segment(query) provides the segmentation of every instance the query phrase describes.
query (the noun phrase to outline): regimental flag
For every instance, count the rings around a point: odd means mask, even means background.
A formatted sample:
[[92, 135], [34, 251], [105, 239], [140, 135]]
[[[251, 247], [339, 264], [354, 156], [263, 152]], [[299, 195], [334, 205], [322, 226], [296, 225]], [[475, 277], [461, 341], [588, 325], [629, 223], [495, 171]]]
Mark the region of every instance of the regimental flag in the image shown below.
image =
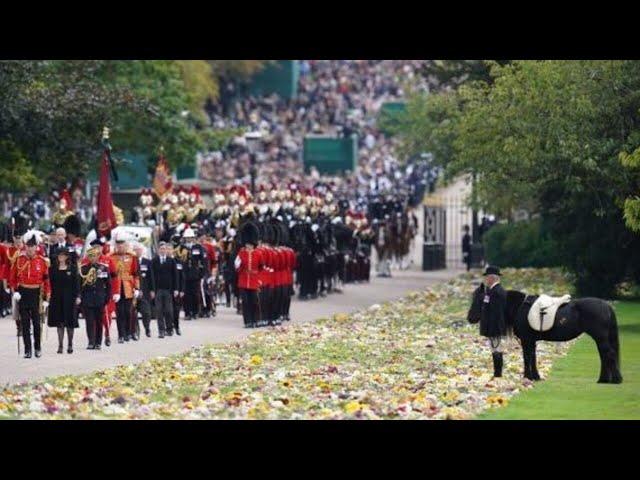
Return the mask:
[[153, 188], [158, 198], [162, 198], [167, 192], [171, 191], [172, 187], [172, 179], [171, 174], [168, 163], [162, 153], [159, 155], [159, 160], [157, 165], [153, 182]]
[[109, 237], [112, 229], [117, 226], [111, 193], [110, 176], [110, 168], [107, 151], [105, 149], [102, 159], [98, 193], [97, 202], [97, 222], [96, 229], [98, 233], [98, 237], [105, 236]]

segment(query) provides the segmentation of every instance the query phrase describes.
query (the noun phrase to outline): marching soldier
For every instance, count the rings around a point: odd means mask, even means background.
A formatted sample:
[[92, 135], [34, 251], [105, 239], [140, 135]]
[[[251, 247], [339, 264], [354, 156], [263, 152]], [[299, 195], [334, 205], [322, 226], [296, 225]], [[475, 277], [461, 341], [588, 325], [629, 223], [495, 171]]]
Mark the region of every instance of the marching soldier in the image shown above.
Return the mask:
[[206, 275], [207, 279], [206, 281], [205, 296], [206, 303], [203, 307], [202, 317], [216, 316], [216, 299], [217, 295], [216, 286], [216, 281], [218, 277], [218, 264], [219, 256], [217, 247], [208, 234], [203, 231], [200, 237], [200, 243], [205, 250], [209, 261], [209, 270]]
[[18, 303], [19, 314], [25, 348], [24, 358], [32, 358], [32, 349], [30, 327], [33, 323], [35, 357], [41, 357], [41, 306], [46, 311], [50, 295], [49, 270], [49, 261], [37, 253], [38, 240], [35, 232], [27, 232], [25, 241], [26, 247], [25, 252], [19, 254], [11, 269], [9, 283], [13, 292], [13, 297]]
[[112, 273], [108, 264], [100, 261], [103, 246], [99, 240], [94, 240], [87, 252], [87, 260], [80, 268], [81, 285], [80, 290], [80, 307], [86, 322], [88, 342], [87, 350], [100, 350], [102, 342], [103, 323], [107, 306], [112, 297]]
[[200, 306], [205, 304], [204, 298], [204, 288], [203, 281], [210, 270], [209, 262], [205, 249], [202, 245], [195, 243], [195, 233], [192, 228], [187, 228], [183, 234], [183, 238], [185, 242], [184, 249], [186, 249], [186, 260], [184, 264], [184, 308], [186, 320], [195, 320], [198, 315], [200, 310]]
[[139, 287], [139, 270], [137, 258], [127, 251], [127, 245], [123, 236], [119, 236], [115, 238], [116, 244], [116, 251], [112, 256], [116, 269], [116, 277], [114, 282], [113, 295], [113, 299], [116, 304], [116, 317], [118, 333], [118, 343], [122, 343], [139, 339], [135, 330], [134, 319], [133, 300], [138, 298], [140, 294]]
[[[136, 303], [136, 312], [140, 313], [147, 338], [151, 336], [150, 324], [151, 316], [151, 305], [155, 297], [156, 288], [155, 285], [155, 276], [153, 272], [153, 265], [151, 260], [143, 256], [144, 252], [144, 246], [138, 244], [133, 248], [138, 259], [140, 278], [140, 293]], [[139, 325], [136, 319], [136, 331], [139, 332]]]
[[239, 250], [234, 262], [238, 278], [238, 286], [240, 294], [242, 307], [242, 312], [245, 328], [255, 328], [260, 317], [258, 293], [261, 285], [259, 277], [259, 273], [263, 265], [263, 260], [260, 252], [255, 249], [258, 244], [259, 232], [257, 226], [249, 220], [243, 226], [241, 233], [244, 246]]

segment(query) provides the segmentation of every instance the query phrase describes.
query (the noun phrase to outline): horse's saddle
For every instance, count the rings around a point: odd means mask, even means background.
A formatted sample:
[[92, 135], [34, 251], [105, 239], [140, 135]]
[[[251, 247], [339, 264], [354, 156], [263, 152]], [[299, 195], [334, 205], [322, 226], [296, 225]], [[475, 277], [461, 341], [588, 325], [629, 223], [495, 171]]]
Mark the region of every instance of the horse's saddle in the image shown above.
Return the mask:
[[567, 294], [561, 297], [553, 297], [542, 294], [538, 298], [532, 305], [528, 315], [528, 321], [531, 328], [537, 331], [545, 331], [550, 330], [553, 326], [558, 308], [571, 300], [571, 296]]

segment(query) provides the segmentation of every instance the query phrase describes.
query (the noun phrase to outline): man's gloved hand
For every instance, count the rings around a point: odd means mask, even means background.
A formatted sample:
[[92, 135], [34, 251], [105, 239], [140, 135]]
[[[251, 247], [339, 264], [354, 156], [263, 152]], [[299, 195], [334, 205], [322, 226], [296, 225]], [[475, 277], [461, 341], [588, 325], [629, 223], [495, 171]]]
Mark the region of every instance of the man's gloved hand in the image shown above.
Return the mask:
[[15, 292], [13, 295], [13, 298], [15, 301], [19, 301], [21, 298], [21, 294], [19, 292]]
[[134, 298], [136, 298], [136, 299], [140, 297], [140, 290], [136, 289], [134, 291]]
[[77, 298], [76, 299], [76, 305], [80, 305], [81, 303], [81, 298], [79, 297]]
[[178, 291], [174, 291], [173, 293], [174, 297], [178, 297], [179, 293]]
[[7, 294], [10, 294], [11, 293], [10, 289], [6, 288], [4, 289]]
[[150, 291], [150, 298], [153, 300], [155, 297], [155, 293], [154, 291]]
[[121, 298], [120, 294], [114, 294], [112, 298], [115, 303], [119, 302], [120, 298]]
[[42, 304], [44, 310], [48, 309], [49, 303], [48, 301], [43, 301]]

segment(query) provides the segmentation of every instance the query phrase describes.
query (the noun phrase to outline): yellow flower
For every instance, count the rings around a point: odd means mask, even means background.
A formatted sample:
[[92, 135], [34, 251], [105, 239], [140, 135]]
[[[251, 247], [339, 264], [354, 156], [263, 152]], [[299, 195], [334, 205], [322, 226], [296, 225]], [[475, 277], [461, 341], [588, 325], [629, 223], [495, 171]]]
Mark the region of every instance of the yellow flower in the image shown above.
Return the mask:
[[442, 395], [442, 400], [446, 402], [452, 402], [456, 401], [459, 397], [459, 392], [455, 390], [451, 390], [453, 391], [449, 391]]
[[344, 408], [345, 410], [348, 414], [352, 414], [358, 411], [359, 410], [361, 410], [362, 406], [358, 401], [352, 401], [348, 403], [347, 403]]
[[257, 366], [262, 364], [263, 362], [263, 360], [261, 356], [257, 355], [253, 355], [251, 358], [249, 363], [252, 365]]
[[504, 406], [508, 405], [509, 401], [508, 399], [500, 395], [495, 395], [487, 397], [487, 402], [493, 407], [497, 407]]
[[334, 320], [337, 322], [344, 322], [348, 320], [349, 320], [349, 315], [343, 313], [339, 313], [339, 314], [334, 315]]

